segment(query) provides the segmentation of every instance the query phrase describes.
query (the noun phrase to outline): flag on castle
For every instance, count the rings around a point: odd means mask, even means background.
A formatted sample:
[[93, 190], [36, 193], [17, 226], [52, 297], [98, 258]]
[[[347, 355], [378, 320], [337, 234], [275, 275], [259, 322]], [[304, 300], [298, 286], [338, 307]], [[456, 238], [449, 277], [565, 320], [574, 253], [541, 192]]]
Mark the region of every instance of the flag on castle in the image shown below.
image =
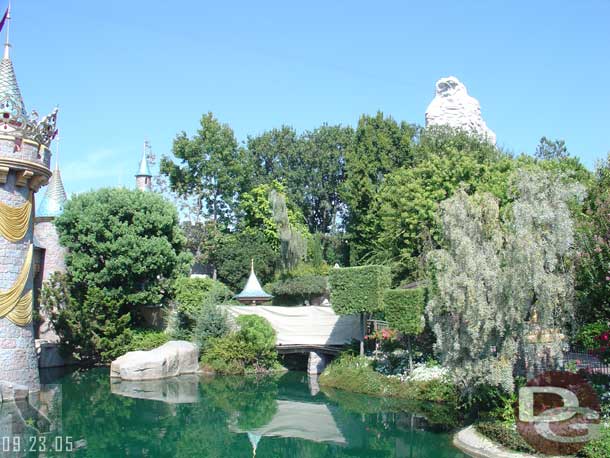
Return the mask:
[[9, 14], [10, 6], [8, 6], [0, 22], [0, 32], [1, 32], [4, 26], [6, 21]]

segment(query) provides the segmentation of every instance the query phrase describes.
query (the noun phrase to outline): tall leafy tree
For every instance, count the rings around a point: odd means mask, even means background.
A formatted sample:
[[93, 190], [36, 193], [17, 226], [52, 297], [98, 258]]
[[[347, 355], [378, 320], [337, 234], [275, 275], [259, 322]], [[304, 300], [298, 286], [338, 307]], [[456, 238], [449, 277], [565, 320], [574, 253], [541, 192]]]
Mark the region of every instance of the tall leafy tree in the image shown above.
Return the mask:
[[350, 257], [351, 263], [357, 263], [368, 250], [370, 245], [379, 229], [377, 217], [374, 206], [376, 194], [384, 182], [386, 174], [400, 167], [411, 163], [413, 159], [413, 140], [417, 133], [417, 128], [404, 122], [400, 124], [379, 112], [374, 116], [363, 115], [358, 122], [352, 147], [347, 150], [345, 169], [346, 176], [342, 194], [347, 207], [347, 216], [345, 222], [346, 229], [349, 235]]
[[452, 196], [459, 186], [471, 193], [478, 190], [491, 192], [503, 202], [507, 201], [508, 177], [514, 169], [514, 162], [509, 156], [498, 151], [495, 147], [464, 132], [447, 129], [433, 129], [422, 133], [419, 143], [414, 147], [415, 157], [414, 164], [402, 167], [387, 175], [375, 199], [379, 228], [373, 243], [368, 248], [367, 258], [375, 262], [389, 263], [394, 266], [394, 275], [399, 279], [417, 279], [423, 272], [423, 255], [431, 249], [437, 248], [441, 230], [436, 217], [439, 203]]
[[354, 132], [351, 127], [322, 125], [318, 128], [304, 133], [301, 138], [300, 151], [306, 178], [303, 190], [302, 211], [311, 233], [319, 232], [325, 234], [336, 232], [341, 218], [344, 216], [345, 210], [340, 193], [341, 188], [345, 179], [345, 153], [352, 147]]
[[554, 140], [548, 139], [545, 135], [540, 140], [540, 141], [536, 149], [535, 156], [540, 159], [565, 159], [570, 156], [566, 145], [564, 140]]
[[198, 133], [190, 138], [185, 131], [178, 134], [174, 141], [172, 151], [179, 161], [178, 165], [166, 157], [162, 158], [160, 166], [161, 172], [169, 178], [170, 189], [180, 197], [192, 198], [195, 202], [194, 210], [213, 221], [227, 222], [231, 221], [239, 192], [245, 188], [247, 179], [246, 155], [238, 145], [232, 129], [226, 124], [220, 123], [210, 112], [201, 117]]
[[289, 200], [300, 208], [310, 231], [326, 233], [332, 232], [336, 227], [337, 220], [341, 213], [342, 207], [339, 191], [344, 179], [345, 153], [352, 141], [353, 131], [350, 127], [322, 125], [318, 128], [298, 135], [293, 128], [286, 126], [268, 131], [258, 136], [248, 138], [247, 147], [252, 164], [254, 184], [259, 185], [276, 181], [282, 183]]
[[[510, 391], [513, 387], [513, 373], [518, 352], [526, 347], [524, 337], [529, 322], [552, 334], [565, 328], [573, 310], [574, 275], [573, 264], [574, 229], [570, 206], [572, 200], [582, 197], [583, 188], [546, 171], [517, 171], [512, 188], [515, 194], [506, 218], [502, 221], [497, 199], [487, 193], [471, 196], [462, 190], [441, 204], [441, 214], [444, 248], [430, 253], [431, 285], [427, 313], [437, 339], [435, 347], [443, 363], [450, 367], [465, 389], [483, 383], [501, 386]], [[548, 356], [553, 359], [561, 356], [561, 342], [557, 339], [544, 344]], [[533, 357], [528, 361], [535, 365], [540, 358]]]
[[93, 287], [98, 288], [119, 306], [121, 313], [131, 313], [138, 305], [161, 305], [168, 301], [167, 291], [171, 281], [187, 271], [191, 258], [185, 251], [186, 240], [179, 226], [178, 215], [174, 206], [157, 194], [125, 189], [102, 189], [77, 195], [67, 203], [63, 213], [56, 221], [61, 244], [68, 249], [66, 261], [74, 291], [81, 292]]

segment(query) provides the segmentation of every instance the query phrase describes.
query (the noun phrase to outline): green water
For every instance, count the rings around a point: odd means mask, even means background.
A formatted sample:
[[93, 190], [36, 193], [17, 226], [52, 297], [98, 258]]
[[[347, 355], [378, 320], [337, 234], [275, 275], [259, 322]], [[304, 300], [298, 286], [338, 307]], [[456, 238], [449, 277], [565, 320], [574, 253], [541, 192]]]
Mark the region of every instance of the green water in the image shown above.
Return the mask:
[[[107, 368], [76, 372], [56, 378], [46, 376], [44, 382], [59, 384], [47, 387], [37, 408], [23, 414], [25, 426], [20, 429], [25, 446], [40, 445], [41, 437], [46, 437], [44, 453], [30, 452], [16, 456], [138, 457], [171, 458], [202, 457], [253, 457], [255, 445], [257, 458], [293, 457], [297, 458], [356, 457], [464, 458], [463, 454], [451, 446], [449, 433], [442, 431], [440, 425], [431, 425], [419, 415], [398, 411], [387, 401], [336, 391], [322, 390], [303, 373], [294, 372], [264, 378], [226, 377], [208, 378], [193, 376], [159, 382], [110, 383]], [[38, 437], [38, 444], [33, 443], [32, 436]], [[63, 451], [52, 451], [54, 445]], [[16, 421], [13, 429], [20, 430]]]

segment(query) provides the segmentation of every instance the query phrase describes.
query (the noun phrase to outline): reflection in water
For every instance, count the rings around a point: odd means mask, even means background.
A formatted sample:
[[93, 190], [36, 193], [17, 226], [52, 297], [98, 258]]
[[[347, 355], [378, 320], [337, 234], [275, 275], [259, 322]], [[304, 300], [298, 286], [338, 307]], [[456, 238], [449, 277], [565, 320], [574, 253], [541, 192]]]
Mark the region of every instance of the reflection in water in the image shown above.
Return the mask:
[[111, 392], [114, 394], [128, 397], [166, 402], [172, 404], [195, 403], [199, 400], [198, 392], [199, 378], [197, 375], [190, 374], [159, 380], [131, 381], [114, 378], [111, 380]]
[[[430, 431], [428, 423], [422, 418], [399, 410], [386, 400], [374, 399], [348, 393], [322, 390], [303, 373], [290, 373], [266, 377], [192, 377], [141, 384], [110, 383], [107, 368], [76, 372], [61, 377], [61, 403], [49, 402], [45, 416], [51, 422], [48, 431], [35, 432], [27, 429], [28, 421], [22, 434], [48, 435], [51, 442], [54, 437], [67, 437], [80, 448], [69, 451], [22, 454], [14, 456], [77, 457], [116, 457], [189, 458], [211, 457], [218, 458], [263, 457], [318, 458], [378, 457], [441, 458], [465, 458], [462, 454], [451, 446], [449, 434]], [[2, 405], [0, 426], [7, 417]], [[62, 426], [59, 431], [53, 424]]]

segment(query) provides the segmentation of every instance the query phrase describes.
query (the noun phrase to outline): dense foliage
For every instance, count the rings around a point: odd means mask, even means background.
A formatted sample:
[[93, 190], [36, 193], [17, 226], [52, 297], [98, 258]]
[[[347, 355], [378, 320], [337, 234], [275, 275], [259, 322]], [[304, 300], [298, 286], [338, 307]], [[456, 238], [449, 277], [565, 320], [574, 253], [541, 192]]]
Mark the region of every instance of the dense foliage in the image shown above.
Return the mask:
[[[562, 329], [570, 315], [573, 303], [573, 268], [569, 261], [573, 247], [573, 225], [569, 207], [570, 200], [581, 196], [581, 188], [549, 173], [537, 172], [521, 172], [514, 180], [515, 197], [505, 221], [500, 219], [497, 199], [488, 194], [469, 196], [462, 190], [441, 205], [441, 218], [446, 249], [434, 251], [430, 257], [432, 286], [427, 310], [436, 338], [436, 349], [443, 363], [449, 367], [464, 388], [472, 388], [480, 383], [499, 385], [508, 391], [512, 391], [515, 356], [523, 346], [523, 338], [526, 322], [530, 319], [543, 329]], [[558, 356], [560, 348], [552, 347], [553, 358]]]
[[230, 331], [230, 327], [227, 312], [221, 306], [207, 302], [198, 312], [195, 325], [192, 336], [194, 341], [199, 347], [201, 352], [205, 353], [209, 348], [213, 339], [227, 335]]
[[610, 155], [607, 160], [599, 165], [596, 172], [596, 178], [585, 206], [585, 211], [580, 223], [578, 233], [579, 250], [577, 277], [580, 303], [579, 314], [580, 321], [589, 322], [600, 320], [610, 321]]
[[233, 294], [226, 286], [215, 280], [208, 278], [199, 278], [181, 277], [175, 281], [173, 288], [175, 305], [176, 321], [174, 325], [177, 329], [173, 330], [180, 332], [174, 337], [188, 338], [198, 318], [205, 307], [226, 303], [232, 298]]
[[239, 329], [224, 336], [209, 341], [208, 349], [202, 359], [203, 363], [217, 373], [228, 374], [242, 374], [248, 372], [264, 372], [275, 368], [278, 363], [275, 348], [276, 333], [268, 321], [261, 317], [254, 315], [245, 315], [237, 318], [236, 323]]
[[413, 158], [412, 144], [418, 128], [404, 122], [400, 124], [390, 117], [386, 117], [379, 111], [375, 116], [361, 116], [354, 135], [353, 146], [347, 150], [345, 161], [345, 177], [343, 198], [347, 208], [346, 229], [349, 235], [350, 261], [352, 265], [356, 265], [370, 249], [371, 244], [377, 237], [379, 220], [375, 206], [376, 195], [383, 184], [385, 175], [391, 171], [411, 163]]
[[291, 303], [296, 301], [301, 303], [306, 300], [310, 301], [314, 296], [322, 296], [328, 292], [328, 278], [320, 275], [304, 275], [302, 276], [292, 277], [277, 281], [268, 285], [268, 292], [274, 296], [274, 300], [276, 299], [281, 302], [287, 302]]
[[232, 130], [228, 125], [220, 123], [210, 112], [200, 119], [200, 128], [194, 136], [189, 138], [185, 131], [178, 134], [174, 140], [172, 151], [175, 157], [181, 161], [177, 165], [168, 158], [163, 158], [161, 162], [161, 172], [168, 177], [171, 191], [184, 199], [194, 201], [189, 210], [195, 213], [195, 222], [204, 216], [214, 221], [228, 222], [232, 220], [234, 210], [237, 204], [236, 197], [239, 191], [244, 189], [244, 171], [247, 169], [243, 150], [239, 147]]
[[329, 279], [331, 294], [331, 304], [335, 312], [340, 315], [346, 315], [365, 312], [374, 312], [382, 310], [385, 290], [390, 286], [390, 269], [384, 266], [372, 265], [356, 267], [331, 269], [329, 273]]
[[259, 281], [263, 284], [269, 281], [273, 278], [279, 259], [279, 252], [268, 243], [265, 234], [257, 230], [249, 230], [240, 232], [220, 235], [216, 241], [216, 245], [211, 255], [211, 260], [216, 268], [218, 280], [234, 291], [239, 292], [244, 287], [250, 271], [250, 263], [253, 258], [254, 266]]
[[118, 308], [121, 314], [131, 314], [135, 323], [136, 319], [135, 307], [140, 306], [167, 304], [170, 296], [168, 292], [172, 281], [188, 269], [190, 257], [184, 250], [186, 240], [179, 227], [177, 211], [173, 205], [157, 194], [124, 189], [101, 189], [76, 195], [67, 202], [62, 215], [55, 221], [61, 244], [67, 248], [66, 262], [71, 284], [70, 289], [75, 296], [85, 297], [81, 292], [93, 287], [103, 291], [104, 296]]
[[49, 281], [44, 284], [41, 295], [41, 303], [45, 305], [45, 311], [60, 339], [62, 352], [84, 364], [107, 363], [131, 349], [133, 335], [129, 326], [131, 318], [129, 313], [122, 313], [120, 304], [102, 290], [95, 287], [91, 287], [83, 291], [71, 292], [71, 282], [67, 276], [56, 272], [50, 277]]
[[426, 293], [424, 288], [414, 288], [412, 289], [405, 289], [387, 290], [384, 292], [383, 305], [384, 316], [390, 328], [408, 335], [416, 335], [423, 331], [425, 323], [424, 315], [425, 305]]

